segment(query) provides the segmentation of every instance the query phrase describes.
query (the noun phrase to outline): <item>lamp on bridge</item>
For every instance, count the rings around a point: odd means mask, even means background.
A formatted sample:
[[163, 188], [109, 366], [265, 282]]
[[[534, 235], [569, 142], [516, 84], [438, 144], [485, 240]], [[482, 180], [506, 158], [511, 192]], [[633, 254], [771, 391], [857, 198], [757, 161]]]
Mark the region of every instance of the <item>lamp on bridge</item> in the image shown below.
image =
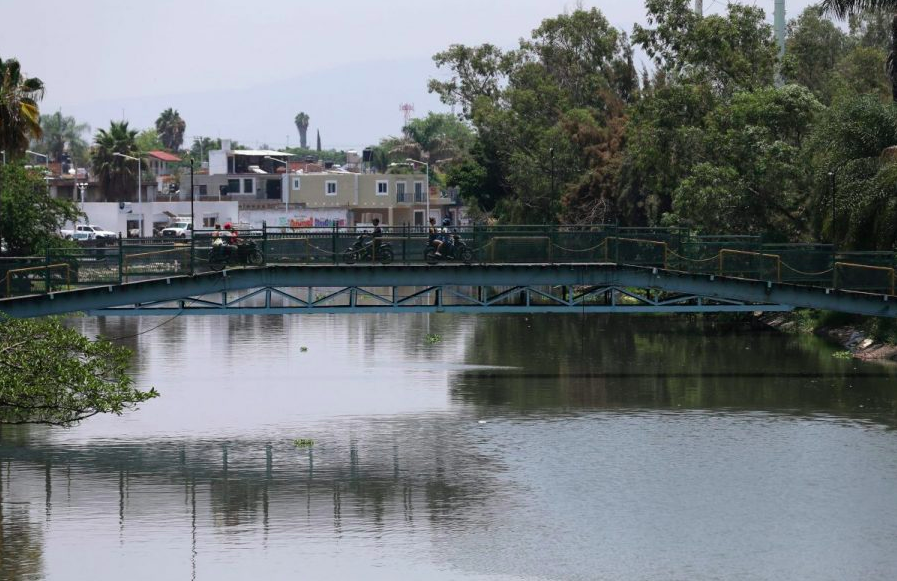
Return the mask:
[[144, 237], [144, 226], [142, 202], [142, 162], [141, 158], [132, 156], [117, 152], [113, 152], [113, 156], [122, 157], [122, 158], [137, 162], [138, 189], [137, 194], [138, 194], [139, 222], [139, 237]]

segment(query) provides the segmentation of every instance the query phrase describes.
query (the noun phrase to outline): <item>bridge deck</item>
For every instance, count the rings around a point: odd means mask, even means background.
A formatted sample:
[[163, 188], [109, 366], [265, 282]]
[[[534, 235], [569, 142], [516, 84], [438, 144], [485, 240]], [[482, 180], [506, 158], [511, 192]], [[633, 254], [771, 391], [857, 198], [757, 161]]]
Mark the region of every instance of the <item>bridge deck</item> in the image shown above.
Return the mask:
[[80, 311], [101, 315], [234, 314], [337, 312], [665, 312], [780, 311], [800, 307], [897, 318], [897, 300], [893, 296], [767, 281], [598, 262], [586, 264], [388, 265], [299, 265], [233, 269], [219, 273], [175, 276], [0, 300], [0, 311], [14, 317], [31, 317]]

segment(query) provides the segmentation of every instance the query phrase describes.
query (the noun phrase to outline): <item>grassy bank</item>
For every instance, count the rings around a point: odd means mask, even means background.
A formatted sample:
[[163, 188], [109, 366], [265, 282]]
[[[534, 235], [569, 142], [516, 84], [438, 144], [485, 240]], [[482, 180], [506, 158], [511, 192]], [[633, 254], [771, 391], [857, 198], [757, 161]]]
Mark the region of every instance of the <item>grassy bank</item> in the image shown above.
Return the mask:
[[846, 350], [845, 355], [866, 360], [888, 360], [897, 361], [897, 320], [886, 318], [860, 316], [828, 311], [798, 310], [789, 313], [769, 313], [761, 316], [760, 320], [770, 326], [785, 332], [810, 333], [827, 339], [840, 345]]

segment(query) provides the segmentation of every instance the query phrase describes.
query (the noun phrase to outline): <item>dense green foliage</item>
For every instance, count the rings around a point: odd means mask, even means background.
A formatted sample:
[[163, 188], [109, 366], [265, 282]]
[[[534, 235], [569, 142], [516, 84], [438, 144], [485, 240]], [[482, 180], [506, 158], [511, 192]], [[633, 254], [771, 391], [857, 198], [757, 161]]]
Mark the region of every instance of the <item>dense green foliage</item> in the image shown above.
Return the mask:
[[157, 130], [155, 129], [146, 129], [137, 134], [135, 138], [135, 143], [137, 151], [145, 153], [146, 152], [166, 149], [166, 148]]
[[15, 59], [0, 59], [0, 150], [4, 151], [7, 158], [11, 159], [23, 155], [32, 139], [39, 139], [42, 135], [38, 102], [42, 99], [44, 92], [43, 82], [38, 78], [26, 76], [21, 69], [20, 63]]
[[65, 222], [77, 220], [80, 214], [74, 203], [68, 200], [50, 197], [46, 182], [38, 171], [25, 169], [22, 165], [11, 163], [0, 167], [0, 227], [9, 255], [14, 256], [42, 255], [44, 251], [51, 243], [55, 245], [62, 243], [58, 236], [59, 230]]
[[183, 143], [183, 139], [186, 128], [186, 124], [177, 111], [170, 107], [162, 112], [155, 122], [155, 129], [162, 144], [164, 149], [174, 152], [178, 151]]
[[[109, 130], [102, 129], [98, 130], [91, 155], [91, 159], [93, 170], [99, 180], [101, 188], [107, 200], [112, 201], [118, 201], [130, 199], [130, 193], [136, 190], [138, 182], [138, 163], [116, 154], [138, 157], [137, 130], [129, 129], [127, 121], [116, 122], [112, 120]], [[145, 164], [141, 161], [140, 166]]]
[[91, 129], [87, 123], [78, 123], [74, 117], [62, 115], [59, 110], [55, 113], [46, 115], [40, 115], [40, 122], [42, 130], [42, 137], [31, 145], [32, 150], [48, 155], [51, 161], [57, 162], [62, 160], [63, 153], [68, 152], [71, 156], [73, 162], [80, 167], [85, 166], [88, 161], [88, 145], [83, 136], [83, 134]]
[[17, 319], [1, 318], [0, 323], [0, 423], [43, 423], [59, 425], [69, 425], [100, 413], [120, 414], [126, 410], [135, 408], [138, 404], [158, 396], [156, 390], [140, 391], [132, 386], [132, 380], [127, 373], [130, 351], [104, 340], [90, 340], [74, 330], [64, 327], [58, 319]]
[[303, 150], [308, 148], [307, 140], [307, 133], [310, 117], [307, 113], [301, 112], [295, 116], [294, 121], [300, 136], [300, 146]]
[[[453, 45], [433, 58], [448, 74], [430, 81], [429, 88], [457, 111], [470, 136], [435, 168], [446, 184], [459, 186], [465, 199], [485, 217], [503, 222], [562, 223], [614, 222], [628, 226], [683, 225], [701, 233], [739, 232], [782, 241], [831, 241], [846, 247], [892, 249], [897, 237], [897, 153], [887, 148], [897, 146], [897, 106], [892, 105], [887, 53], [891, 43], [893, 3], [826, 3], [825, 10], [811, 6], [789, 23], [786, 58], [779, 63], [772, 31], [761, 8], [732, 3], [722, 13], [698, 18], [689, 0], [646, 0], [648, 19], [629, 36], [611, 26], [598, 9], [580, 9], [544, 21], [517, 49], [506, 51], [491, 45]], [[412, 145], [424, 156], [430, 148], [427, 120], [415, 120], [402, 139], [384, 140], [374, 155], [392, 162]], [[631, 60], [636, 45], [652, 59], [652, 70], [636, 71]], [[849, 18], [848, 32], [829, 19], [829, 14]], [[849, 4], [865, 10], [843, 10], [833, 4]]]

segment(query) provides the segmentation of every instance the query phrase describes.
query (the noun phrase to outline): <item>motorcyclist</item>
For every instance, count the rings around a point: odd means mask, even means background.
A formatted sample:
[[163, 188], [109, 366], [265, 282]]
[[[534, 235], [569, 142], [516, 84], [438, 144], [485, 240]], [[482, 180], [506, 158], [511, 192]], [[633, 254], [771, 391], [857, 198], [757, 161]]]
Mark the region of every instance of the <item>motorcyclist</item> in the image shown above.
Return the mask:
[[428, 237], [429, 244], [433, 244], [436, 239], [438, 235], [438, 229], [436, 225], [436, 220], [433, 216], [429, 218]]
[[442, 225], [437, 235], [437, 243], [435, 253], [435, 255], [441, 257], [443, 253], [449, 256], [453, 248], [452, 237], [449, 227], [451, 226], [451, 222], [450, 218], [446, 217], [442, 221]]
[[228, 256], [233, 256], [237, 251], [237, 247], [239, 243], [238, 233], [233, 227], [231, 223], [227, 222], [224, 226], [224, 232], [222, 232], [222, 238], [225, 243]]

